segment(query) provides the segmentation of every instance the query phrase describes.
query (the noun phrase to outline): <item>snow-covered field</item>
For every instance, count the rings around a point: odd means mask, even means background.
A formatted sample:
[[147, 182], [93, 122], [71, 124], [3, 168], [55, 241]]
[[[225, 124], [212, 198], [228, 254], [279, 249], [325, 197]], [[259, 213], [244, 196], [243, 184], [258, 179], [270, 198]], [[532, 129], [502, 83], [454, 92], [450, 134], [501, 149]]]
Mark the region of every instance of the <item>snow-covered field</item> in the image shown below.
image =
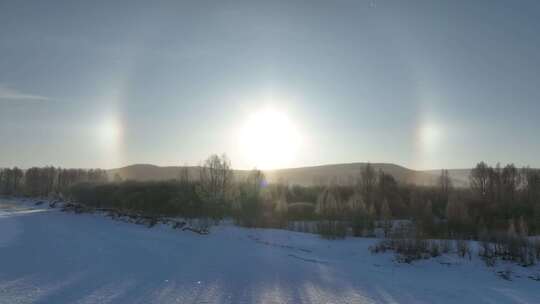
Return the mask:
[[[0, 303], [337, 303], [540, 303], [540, 282], [527, 277], [540, 274], [540, 267], [524, 268], [517, 266], [499, 265], [495, 268], [488, 268], [475, 256], [472, 261], [450, 255], [409, 265], [394, 263], [392, 254], [372, 255], [367, 248], [377, 240], [356, 238], [336, 241], [324, 240], [315, 235], [268, 229], [245, 229], [227, 225], [214, 227], [208, 236], [159, 226], [151, 228], [112, 220], [99, 215], [75, 215], [41, 207], [34, 207], [32, 202], [9, 204], [4, 200], [0, 205]], [[502, 280], [495, 272], [509, 268], [513, 271], [512, 281]]]

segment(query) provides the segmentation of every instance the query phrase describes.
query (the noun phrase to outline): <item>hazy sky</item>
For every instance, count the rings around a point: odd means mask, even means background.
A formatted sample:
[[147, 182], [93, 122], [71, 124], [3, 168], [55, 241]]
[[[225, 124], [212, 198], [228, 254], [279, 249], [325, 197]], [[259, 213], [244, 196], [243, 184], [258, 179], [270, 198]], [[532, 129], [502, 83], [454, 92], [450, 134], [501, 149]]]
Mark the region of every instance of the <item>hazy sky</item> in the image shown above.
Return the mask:
[[[40, 1], [0, 0], [0, 166], [52, 165], [70, 167], [115, 167], [135, 163], [151, 163], [161, 165], [196, 164], [212, 153], [228, 153], [235, 168], [279, 167], [362, 161], [391, 162], [417, 169], [469, 167], [482, 160], [540, 167], [540, 1], [392, 1], [386, 0], [312, 1], [200, 1]], [[268, 144], [273, 145], [266, 158], [278, 157], [270, 163], [260, 163], [248, 154]]]

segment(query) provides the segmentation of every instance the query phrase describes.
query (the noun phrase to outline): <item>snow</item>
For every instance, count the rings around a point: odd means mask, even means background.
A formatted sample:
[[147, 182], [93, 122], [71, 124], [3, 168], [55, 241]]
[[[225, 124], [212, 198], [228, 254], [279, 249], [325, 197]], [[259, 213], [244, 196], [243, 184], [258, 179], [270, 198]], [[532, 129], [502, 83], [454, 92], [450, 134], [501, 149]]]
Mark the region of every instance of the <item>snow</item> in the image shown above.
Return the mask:
[[[265, 229], [248, 229], [227, 225], [214, 226], [208, 236], [161, 226], [151, 228], [112, 220], [100, 215], [63, 213], [55, 209], [49, 209], [47, 204], [36, 206], [30, 201], [0, 202], [0, 303], [337, 303], [540, 303], [540, 282], [529, 279], [529, 275], [540, 274], [540, 267], [525, 268], [511, 264], [500, 264], [494, 268], [489, 268], [475, 255], [471, 261], [451, 255], [409, 264], [394, 263], [391, 253], [372, 255], [367, 248], [377, 240], [364, 238], [348, 238], [344, 240], [324, 240], [315, 235], [281, 230]], [[512, 281], [503, 280], [495, 272], [509, 268], [513, 273]]]

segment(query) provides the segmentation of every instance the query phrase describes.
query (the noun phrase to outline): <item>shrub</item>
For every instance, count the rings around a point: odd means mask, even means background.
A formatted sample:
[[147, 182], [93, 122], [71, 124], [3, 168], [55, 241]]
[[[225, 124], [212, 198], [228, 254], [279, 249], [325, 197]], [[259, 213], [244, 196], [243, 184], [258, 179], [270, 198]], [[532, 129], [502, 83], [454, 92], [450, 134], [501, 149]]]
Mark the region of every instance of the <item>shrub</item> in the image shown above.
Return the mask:
[[454, 250], [453, 249], [452, 242], [450, 240], [447, 239], [441, 240], [440, 243], [442, 253], [447, 254]]
[[436, 257], [441, 255], [440, 249], [440, 245], [438, 241], [431, 241], [429, 242], [430, 248], [430, 253], [432, 257]]
[[465, 240], [459, 239], [460, 240], [456, 240], [456, 248], [459, 256], [463, 258], [467, 256], [470, 260], [472, 257], [472, 255], [471, 250], [469, 244], [469, 242]]
[[498, 233], [484, 233], [480, 240], [480, 247], [479, 254], [484, 260], [488, 266], [493, 266], [498, 258], [509, 261], [514, 261], [524, 266], [535, 265], [540, 257], [540, 245], [539, 241], [531, 240], [524, 236], [513, 233]]
[[328, 239], [341, 239], [346, 237], [347, 227], [344, 222], [338, 221], [324, 220], [319, 222], [317, 226], [318, 232], [321, 236], [322, 237]]
[[88, 183], [83, 183], [72, 186], [69, 190], [70, 197], [76, 201], [89, 207], [96, 208], [107, 208], [119, 210], [131, 213], [138, 213], [151, 216], [169, 216], [202, 217], [210, 213], [211, 206], [207, 206], [201, 202], [195, 190], [195, 185], [191, 184], [185, 184], [173, 181], [155, 182], [140, 182], [128, 181], [127, 182], [104, 184]]
[[431, 257], [436, 257], [441, 255], [441, 246], [438, 240], [429, 240], [422, 238], [415, 234], [392, 233], [389, 238], [382, 240], [370, 248], [371, 253], [376, 253], [385, 252], [388, 250], [395, 252], [397, 261], [404, 263], [410, 263], [416, 260], [427, 259]]

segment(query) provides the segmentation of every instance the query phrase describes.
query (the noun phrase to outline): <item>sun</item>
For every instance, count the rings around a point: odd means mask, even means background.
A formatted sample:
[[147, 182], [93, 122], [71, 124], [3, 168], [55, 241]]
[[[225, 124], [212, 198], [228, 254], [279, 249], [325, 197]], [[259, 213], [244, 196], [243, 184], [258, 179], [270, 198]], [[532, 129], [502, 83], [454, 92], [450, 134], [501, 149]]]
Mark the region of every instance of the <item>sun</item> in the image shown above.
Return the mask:
[[263, 109], [248, 116], [244, 124], [240, 130], [239, 139], [239, 146], [248, 164], [252, 167], [256, 167], [260, 169], [272, 169], [289, 166], [295, 158], [301, 143], [301, 137], [296, 127], [284, 112], [272, 109]]

